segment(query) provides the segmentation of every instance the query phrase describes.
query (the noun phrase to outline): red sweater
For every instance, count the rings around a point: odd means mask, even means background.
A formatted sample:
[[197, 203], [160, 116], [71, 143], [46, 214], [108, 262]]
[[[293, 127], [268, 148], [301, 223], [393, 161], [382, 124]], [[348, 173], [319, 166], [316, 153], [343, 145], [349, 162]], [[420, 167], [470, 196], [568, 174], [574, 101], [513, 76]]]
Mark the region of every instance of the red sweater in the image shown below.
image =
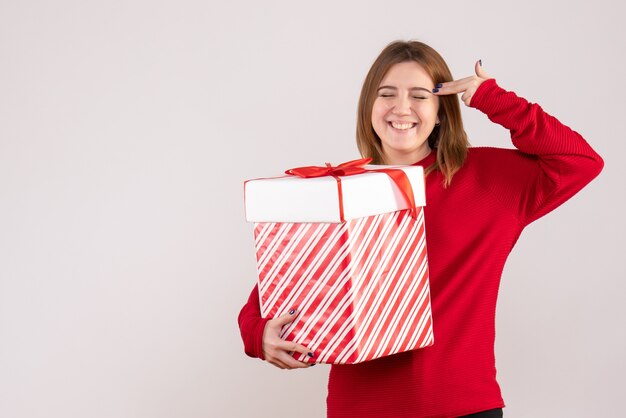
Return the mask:
[[[434, 340], [433, 346], [354, 365], [332, 365], [329, 378], [327, 405], [328, 417], [392, 417], [396, 418], [453, 417], [504, 406], [496, 375], [494, 350], [496, 302], [501, 275], [507, 258], [524, 227], [563, 203], [599, 174], [604, 162], [580, 135], [543, 111], [541, 107], [500, 88], [493, 78], [482, 83], [472, 98], [471, 105], [483, 112], [494, 122], [509, 130], [516, 149], [470, 148], [465, 164], [455, 175], [450, 186], [443, 189], [441, 172], [434, 172], [426, 177], [426, 197], [425, 218], [429, 261]], [[262, 334], [266, 320], [260, 318], [258, 293], [255, 287], [239, 316], [239, 324], [247, 355], [262, 358]], [[427, 167], [434, 162], [436, 153], [432, 153], [417, 164]]]

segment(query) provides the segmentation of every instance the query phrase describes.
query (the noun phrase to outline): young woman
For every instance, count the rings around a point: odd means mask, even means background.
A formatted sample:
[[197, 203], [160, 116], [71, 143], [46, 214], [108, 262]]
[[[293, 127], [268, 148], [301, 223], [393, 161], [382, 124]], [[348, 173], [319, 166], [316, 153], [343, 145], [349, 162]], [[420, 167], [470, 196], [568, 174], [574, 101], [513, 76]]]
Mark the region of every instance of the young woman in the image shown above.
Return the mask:
[[[500, 279], [506, 259], [525, 226], [562, 204], [598, 175], [603, 166], [603, 160], [580, 135], [543, 111], [541, 107], [506, 91], [484, 72], [480, 61], [475, 64], [475, 75], [454, 81], [446, 63], [436, 51], [423, 43], [398, 41], [388, 45], [374, 62], [364, 82], [358, 107], [357, 144], [362, 157], [372, 157], [375, 164], [415, 164], [425, 167], [427, 204], [425, 210], [434, 336], [433, 346], [354, 365], [332, 365], [329, 378], [327, 404], [328, 417], [501, 417], [504, 404], [496, 378], [494, 350], [496, 301]], [[290, 351], [309, 352], [308, 348], [279, 339], [279, 329], [293, 319], [297, 311], [269, 320], [260, 318], [258, 294], [256, 287], [239, 315], [239, 325], [247, 354], [267, 361], [280, 368], [310, 367], [288, 355]], [[508, 129], [515, 149], [469, 147], [462, 123], [458, 93], [465, 104], [486, 114], [490, 120]]]

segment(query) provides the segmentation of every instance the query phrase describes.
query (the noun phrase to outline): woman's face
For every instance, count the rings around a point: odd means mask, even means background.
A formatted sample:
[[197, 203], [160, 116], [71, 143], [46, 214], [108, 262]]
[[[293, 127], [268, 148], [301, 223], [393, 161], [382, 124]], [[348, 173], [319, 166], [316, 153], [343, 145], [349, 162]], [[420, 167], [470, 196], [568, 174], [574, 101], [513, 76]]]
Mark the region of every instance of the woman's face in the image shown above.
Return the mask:
[[379, 85], [372, 112], [372, 124], [375, 131], [381, 140], [384, 154], [390, 164], [411, 164], [420, 160], [431, 152], [427, 139], [438, 121], [437, 114], [439, 107], [439, 98], [432, 93], [435, 84], [420, 64], [411, 61], [396, 64], [391, 67]]

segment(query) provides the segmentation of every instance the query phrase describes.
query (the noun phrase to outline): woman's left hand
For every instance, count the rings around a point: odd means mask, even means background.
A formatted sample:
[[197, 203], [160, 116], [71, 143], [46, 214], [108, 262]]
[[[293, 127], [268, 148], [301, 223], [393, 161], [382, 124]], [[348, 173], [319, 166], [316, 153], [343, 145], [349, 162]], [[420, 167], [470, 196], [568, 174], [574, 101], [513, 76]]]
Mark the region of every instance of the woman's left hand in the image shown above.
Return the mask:
[[433, 92], [437, 96], [463, 93], [461, 100], [468, 106], [470, 106], [471, 99], [478, 88], [484, 81], [491, 78], [483, 69], [481, 59], [475, 63], [475, 75], [461, 79], [443, 83], [437, 85]]

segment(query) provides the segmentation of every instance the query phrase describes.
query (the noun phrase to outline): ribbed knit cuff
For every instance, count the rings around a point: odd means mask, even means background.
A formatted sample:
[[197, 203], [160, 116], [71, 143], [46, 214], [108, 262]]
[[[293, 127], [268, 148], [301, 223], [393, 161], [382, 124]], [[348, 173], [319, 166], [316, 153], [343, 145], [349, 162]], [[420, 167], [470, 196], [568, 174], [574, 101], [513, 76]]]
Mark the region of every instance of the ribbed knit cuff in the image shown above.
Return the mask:
[[488, 97], [490, 93], [496, 89], [502, 89], [497, 83], [495, 78], [491, 78], [484, 81], [480, 85], [471, 98], [469, 106], [475, 108], [484, 112], [484, 113], [488, 113], [485, 108], [487, 107]]
[[262, 360], [266, 360], [263, 353], [263, 337], [264, 331], [266, 324], [269, 320], [269, 318], [261, 318], [258, 322], [253, 336], [254, 348], [254, 356]]

